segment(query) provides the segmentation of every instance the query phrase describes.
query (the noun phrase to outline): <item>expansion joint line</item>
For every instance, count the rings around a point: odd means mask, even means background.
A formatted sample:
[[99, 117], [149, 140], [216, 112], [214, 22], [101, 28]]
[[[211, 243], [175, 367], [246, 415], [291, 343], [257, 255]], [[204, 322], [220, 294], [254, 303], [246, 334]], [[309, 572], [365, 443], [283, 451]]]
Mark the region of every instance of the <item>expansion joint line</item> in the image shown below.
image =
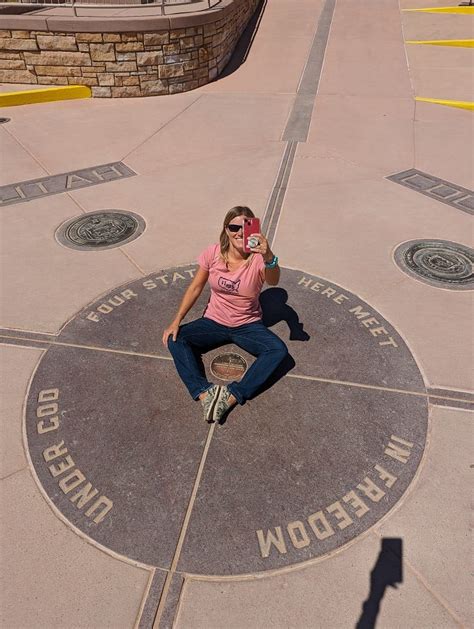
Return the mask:
[[129, 156], [137, 151], [164, 129], [166, 127], [171, 124], [202, 98], [202, 94], [196, 98], [190, 103], [164, 123], [148, 137], [146, 138], [136, 146], [130, 150], [122, 157], [120, 161], [126, 160]]
[[276, 230], [286, 193], [288, 183], [292, 169], [297, 146], [298, 142], [294, 141], [289, 141], [286, 146], [276, 180], [272, 190], [262, 223], [262, 229], [266, 236], [271, 248], [273, 246]]
[[206, 461], [216, 424], [213, 422], [209, 430], [199, 466], [188, 505], [172, 562], [165, 581], [153, 624], [153, 629], [159, 629], [161, 617], [165, 608], [167, 597], [172, 579], [176, 571], [189, 524], [197, 493]]
[[[473, 404], [472, 397], [468, 391], [452, 391], [448, 389], [442, 389], [428, 388], [425, 392], [374, 385], [317, 376], [311, 376], [300, 374], [288, 374], [285, 377], [350, 387], [401, 394], [425, 398], [433, 404], [435, 400], [468, 404]], [[0, 344], [11, 344], [34, 349], [47, 349], [51, 347], [63, 347], [129, 356], [172, 362], [171, 356], [120, 349], [109, 348], [84, 344], [39, 338], [42, 334], [21, 335], [17, 334], [0, 334]], [[456, 397], [455, 393], [460, 393]]]
[[370, 390], [418, 397], [423, 398], [430, 402], [434, 403], [433, 400], [470, 404], [474, 404], [472, 397], [468, 397], [470, 392], [464, 392], [465, 398], [437, 394], [433, 390], [428, 388], [426, 391], [413, 391], [392, 387], [360, 383], [342, 380], [297, 374], [287, 374], [286, 377], [291, 378], [329, 384]]
[[263, 221], [262, 229], [266, 235], [271, 248], [273, 246], [276, 232], [293, 165], [298, 143], [307, 141], [312, 118], [315, 100], [318, 90], [331, 26], [337, 0], [325, 0], [318, 22], [317, 27], [310, 51], [299, 84], [294, 102], [282, 137], [283, 141], [287, 142], [276, 180], [270, 195]]
[[135, 356], [146, 358], [158, 359], [171, 361], [173, 360], [171, 356], [161, 356], [157, 354], [147, 353], [143, 352], [129, 351], [122, 349], [107, 348], [70, 342], [63, 342], [55, 340], [44, 339], [15, 335], [6, 335], [0, 334], [0, 343], [6, 344], [10, 341], [18, 341], [19, 343], [24, 342], [27, 347], [37, 348], [37, 344], [40, 346], [48, 346], [68, 347], [78, 349], [117, 354]]

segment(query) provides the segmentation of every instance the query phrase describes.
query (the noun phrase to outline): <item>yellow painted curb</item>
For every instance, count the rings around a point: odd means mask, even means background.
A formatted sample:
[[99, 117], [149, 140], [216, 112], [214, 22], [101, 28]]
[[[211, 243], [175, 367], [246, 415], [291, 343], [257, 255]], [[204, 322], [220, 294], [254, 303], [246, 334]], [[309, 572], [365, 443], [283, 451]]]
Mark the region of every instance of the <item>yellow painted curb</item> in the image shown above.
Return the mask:
[[419, 97], [415, 97], [416, 101], [433, 103], [447, 106], [459, 108], [467, 110], [474, 111], [474, 102], [464, 101], [459, 101], [447, 100], [428, 98]]
[[442, 13], [448, 13], [467, 14], [474, 15], [474, 6], [454, 6], [450, 7], [442, 7], [424, 8], [402, 9], [402, 11], [407, 12], [419, 12]]
[[406, 44], [421, 45], [427, 45], [448, 46], [459, 47], [474, 48], [474, 39], [466, 39], [464, 40], [409, 40], [405, 41]]
[[47, 102], [61, 100], [91, 98], [91, 91], [90, 87], [81, 85], [71, 85], [69, 86], [52, 87], [39, 88], [39, 89], [0, 93], [0, 107], [5, 107], [29, 104]]

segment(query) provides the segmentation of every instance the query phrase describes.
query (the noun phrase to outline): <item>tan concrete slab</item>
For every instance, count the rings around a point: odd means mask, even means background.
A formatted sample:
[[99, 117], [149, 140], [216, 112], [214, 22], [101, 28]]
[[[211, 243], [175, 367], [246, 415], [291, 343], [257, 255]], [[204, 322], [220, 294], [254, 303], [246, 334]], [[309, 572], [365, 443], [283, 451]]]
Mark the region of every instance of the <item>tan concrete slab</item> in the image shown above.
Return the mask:
[[[362, 606], [370, 592], [370, 574], [376, 564], [380, 549], [380, 541], [375, 535], [371, 534], [335, 556], [312, 566], [285, 574], [255, 580], [210, 582], [189, 580], [184, 586], [175, 629], [216, 629], [220, 627], [263, 629], [270, 627], [281, 629], [289, 627], [296, 629], [338, 627], [355, 627], [362, 613]], [[452, 616], [424, 586], [405, 564], [403, 568], [403, 582], [395, 589], [388, 587], [384, 592], [376, 626], [381, 629], [432, 627], [454, 628], [458, 626]]]
[[[428, 122], [434, 122], [438, 124], [449, 123], [453, 125], [453, 132], [462, 127], [469, 136], [473, 131], [472, 122], [472, 112], [462, 108], [444, 106], [434, 103], [429, 103], [421, 101], [416, 101], [416, 108], [415, 121]], [[443, 154], [442, 150], [443, 144], [441, 143], [436, 154]]]
[[292, 177], [279, 224], [274, 247], [283, 263], [310, 271], [348, 287], [361, 296], [370, 297], [377, 295], [403, 280], [404, 276], [392, 262], [392, 251], [402, 242], [419, 238], [440, 238], [456, 241], [469, 245], [470, 216], [465, 213], [386, 180], [344, 181], [344, 171], [341, 167], [340, 179], [337, 183], [297, 188], [298, 172]]
[[368, 168], [383, 175], [404, 170], [411, 166], [414, 157], [412, 124], [414, 108], [414, 103], [411, 98], [399, 99], [355, 97], [350, 96], [322, 95], [316, 98], [313, 120], [307, 144], [299, 144], [298, 155], [328, 155], [337, 157], [363, 168]]
[[125, 246], [127, 252], [147, 273], [164, 268], [193, 261], [209, 243], [218, 241], [223, 217], [228, 209], [236, 205], [249, 205], [258, 216], [263, 216], [268, 195], [281, 159], [283, 147], [280, 143], [275, 142], [262, 146], [235, 148], [220, 155], [192, 161], [177, 166], [158, 168], [150, 175], [130, 178], [121, 182], [107, 183], [107, 190], [93, 189], [83, 189], [74, 193], [74, 198], [78, 199], [83, 207], [91, 210], [95, 207], [114, 207], [131, 210], [141, 215], [147, 223], [147, 229], [141, 237]]
[[0, 126], [0, 185], [10, 184], [22, 179], [33, 179], [48, 175], [42, 166], [19, 142], [11, 132], [7, 129], [7, 125], [11, 125], [12, 121]]
[[[69, 249], [56, 242], [54, 235], [56, 228], [68, 219], [81, 214], [82, 210], [65, 193], [2, 208], [3, 223], [2, 228], [4, 236], [2, 243], [3, 266], [2, 275], [2, 293], [10, 298], [3, 300], [0, 325], [9, 328], [54, 333], [78, 310], [111, 287], [123, 283], [140, 275], [139, 271], [119, 249], [93, 252], [86, 252]], [[95, 206], [95, 209], [104, 209], [108, 206]]]
[[368, 41], [378, 41], [380, 45], [385, 41], [392, 41], [401, 42], [402, 36], [398, 3], [387, 0], [375, 3], [362, 4], [351, 2], [351, 0], [338, 0], [334, 19], [331, 29], [331, 39], [337, 46], [339, 42], [350, 50], [353, 39], [362, 39]]
[[375, 172], [372, 168], [358, 164], [340, 156], [337, 151], [329, 147], [319, 146], [315, 143], [312, 144], [299, 144], [296, 153], [289, 185], [292, 189], [301, 188], [307, 188], [311, 189], [321, 184], [336, 184], [340, 182], [342, 176], [345, 183], [353, 181], [372, 180], [381, 179], [382, 175]]
[[149, 571], [126, 563], [113, 558], [78, 536], [56, 517], [40, 494], [29, 472], [24, 470], [1, 482], [2, 496], [1, 546], [2, 564], [2, 625], [9, 628], [42, 627], [57, 629], [61, 627], [118, 628], [131, 628], [136, 619], [149, 576]]
[[155, 97], [131, 99], [90, 99], [44, 103], [20, 107], [2, 109], [2, 114], [11, 118], [8, 131], [53, 174], [59, 173], [120, 160], [125, 155], [152, 136], [164, 125], [177, 116], [198, 98], [194, 92], [166, 97]]
[[472, 123], [472, 112], [428, 103], [416, 102], [416, 122], [414, 128], [416, 148], [415, 167], [422, 171], [439, 177], [470, 189], [474, 188], [472, 138], [474, 134]]
[[294, 11], [294, 3], [290, 0], [278, 0], [278, 2], [268, 2], [258, 29], [258, 35], [257, 40], [269, 37], [275, 39], [287, 34], [289, 38], [302, 38], [309, 35], [312, 38], [315, 32], [320, 13], [324, 3], [322, 0], [301, 0], [298, 4], [298, 11]]
[[262, 18], [245, 62], [231, 74], [203, 87], [202, 91], [209, 93], [250, 92], [255, 94], [268, 92], [279, 93], [295, 93], [304, 68], [315, 32], [323, 3], [322, 0], [305, 0], [298, 3], [298, 11], [294, 11], [292, 0], [281, 0], [277, 3], [267, 3]]
[[474, 99], [474, 85], [473, 81], [474, 75], [473, 68], [412, 68], [411, 71], [416, 96], [434, 98], [472, 102]]
[[468, 340], [471, 336], [471, 303], [469, 294], [434, 288], [404, 275], [392, 261], [393, 251], [400, 243], [415, 239], [440, 238], [472, 246], [469, 240], [471, 218], [467, 214], [421, 195], [385, 180], [344, 181], [344, 169], [340, 168], [339, 183], [310, 186], [307, 178], [305, 187], [297, 188], [298, 170], [292, 177], [273, 248], [278, 254], [283, 265], [300, 269], [327, 279], [359, 295], [373, 305], [400, 331], [413, 351], [429, 383], [434, 386], [472, 388], [469, 365], [472, 358], [468, 350]]
[[22, 427], [23, 415], [23, 403], [30, 377], [42, 353], [40, 350], [30, 348], [12, 347], [1, 345], [0, 350], [0, 366], [1, 428], [2, 438], [0, 442], [0, 475], [2, 479], [25, 467], [27, 463], [23, 447]]
[[445, 601], [465, 626], [472, 626], [474, 621], [471, 595], [469, 546], [470, 542], [470, 514], [468, 488], [470, 484], [471, 443], [473, 438], [472, 413], [459, 410], [434, 407], [431, 413], [431, 436], [426, 459], [415, 490], [393, 516], [380, 527], [379, 531], [382, 536], [400, 535], [404, 538], [406, 558], [424, 580], [428, 588]]
[[[181, 166], [185, 169], [183, 173], [176, 173], [175, 183], [179, 178], [182, 182], [190, 182], [190, 173], [186, 171], [186, 166], [193, 162], [199, 170], [201, 163], [217, 157], [227, 160], [243, 149], [259, 150], [271, 143], [277, 143], [281, 147], [280, 138], [292, 104], [292, 97], [288, 95], [210, 95], [204, 95], [180, 116], [125, 157], [125, 162], [133, 169], [142, 174], [162, 172], [172, 166]], [[197, 179], [203, 173], [196, 171], [192, 178]], [[211, 180], [216, 183], [219, 175], [217, 171]], [[257, 160], [250, 154], [249, 158], [256, 164]]]
[[[474, 31], [474, 19], [471, 15], [457, 14], [441, 14], [409, 12], [402, 12], [402, 20], [404, 39], [409, 40], [457, 39], [472, 39]], [[443, 3], [443, 6], [453, 6], [453, 4]], [[435, 4], [430, 4], [430, 6], [438, 6]]]
[[329, 41], [325, 56], [323, 72], [318, 94], [342, 94], [347, 96], [382, 97], [407, 97], [412, 93], [408, 74], [402, 34], [400, 26], [398, 3], [390, 1], [378, 3], [375, 10], [370, 4], [362, 5], [345, 0], [341, 0], [337, 5], [331, 30], [332, 35]]
[[[281, 42], [283, 38], [261, 38], [252, 46], [252, 50], [247, 63], [241, 66], [233, 73], [205, 86], [202, 91], [208, 93], [241, 93], [249, 90], [253, 93], [295, 93], [300, 79], [311, 43], [312, 38], [309, 34], [306, 38], [285, 38], [285, 46]], [[272, 64], [280, 69], [278, 73], [272, 72]]]
[[453, 68], [451, 69], [461, 68], [472, 69], [472, 65], [473, 53], [472, 48], [467, 48], [451, 46], [425, 45], [406, 44], [406, 48], [410, 69], [433, 68], [439, 69], [446, 68]]
[[350, 39], [350, 46], [330, 44], [325, 57], [325, 66], [321, 82], [319, 93], [323, 95], [338, 94], [353, 96], [403, 98], [411, 94], [411, 87], [407, 69], [405, 53], [401, 41], [392, 41], [361, 39]]
[[[472, 295], [469, 291], [453, 291], [432, 287], [414, 279], [403, 277], [402, 281], [395, 285], [387, 284], [370, 300], [378, 310], [389, 315], [391, 323], [401, 330], [430, 386], [474, 391], [473, 367], [474, 363], [472, 321], [474, 313]], [[466, 240], [457, 239], [457, 241], [465, 244]]]
[[[465, 133], [469, 134], [473, 131], [472, 126], [473, 121], [472, 116], [472, 112], [461, 108], [442, 106], [432, 103], [417, 101], [416, 105], [415, 122], [422, 121], [420, 122], [448, 123], [452, 124], [454, 133], [460, 127], [465, 128]], [[443, 143], [440, 143], [437, 153], [442, 155]]]

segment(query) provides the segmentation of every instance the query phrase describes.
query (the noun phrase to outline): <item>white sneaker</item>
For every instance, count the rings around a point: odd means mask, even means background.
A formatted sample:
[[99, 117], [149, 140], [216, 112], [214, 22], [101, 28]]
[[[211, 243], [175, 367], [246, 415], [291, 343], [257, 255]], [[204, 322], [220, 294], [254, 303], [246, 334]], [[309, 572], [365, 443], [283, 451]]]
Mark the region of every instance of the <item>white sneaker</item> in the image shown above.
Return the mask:
[[217, 396], [217, 400], [215, 406], [214, 405], [213, 420], [218, 423], [219, 423], [234, 404], [231, 404], [229, 400], [232, 394], [231, 393], [226, 386], [222, 386]]
[[203, 408], [203, 412], [204, 420], [209, 423], [213, 423], [215, 421], [213, 418], [213, 413], [217, 400], [219, 394], [222, 387], [218, 385], [212, 385], [206, 392], [206, 396], [201, 399], [201, 404]]

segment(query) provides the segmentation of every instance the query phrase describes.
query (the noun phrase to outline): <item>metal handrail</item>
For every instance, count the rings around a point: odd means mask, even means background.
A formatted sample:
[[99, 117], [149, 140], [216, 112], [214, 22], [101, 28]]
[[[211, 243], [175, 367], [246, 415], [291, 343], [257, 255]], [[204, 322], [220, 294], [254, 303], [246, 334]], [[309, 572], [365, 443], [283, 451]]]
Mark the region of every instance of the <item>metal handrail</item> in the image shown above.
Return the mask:
[[61, 7], [70, 7], [77, 18], [77, 8], [91, 9], [118, 8], [122, 9], [131, 8], [135, 9], [156, 7], [160, 8], [160, 16], [172, 14], [172, 12], [165, 12], [165, 8], [176, 7], [199, 4], [206, 1], [207, 6], [200, 9], [190, 8], [190, 12], [198, 12], [212, 9], [222, 2], [222, 0], [138, 0], [137, 3], [122, 3], [111, 0], [104, 2], [94, 2], [94, 0], [81, 0], [78, 2], [75, 0], [0, 0], [0, 6], [24, 4], [28, 4], [34, 7], [39, 5], [38, 11], [42, 8]]

